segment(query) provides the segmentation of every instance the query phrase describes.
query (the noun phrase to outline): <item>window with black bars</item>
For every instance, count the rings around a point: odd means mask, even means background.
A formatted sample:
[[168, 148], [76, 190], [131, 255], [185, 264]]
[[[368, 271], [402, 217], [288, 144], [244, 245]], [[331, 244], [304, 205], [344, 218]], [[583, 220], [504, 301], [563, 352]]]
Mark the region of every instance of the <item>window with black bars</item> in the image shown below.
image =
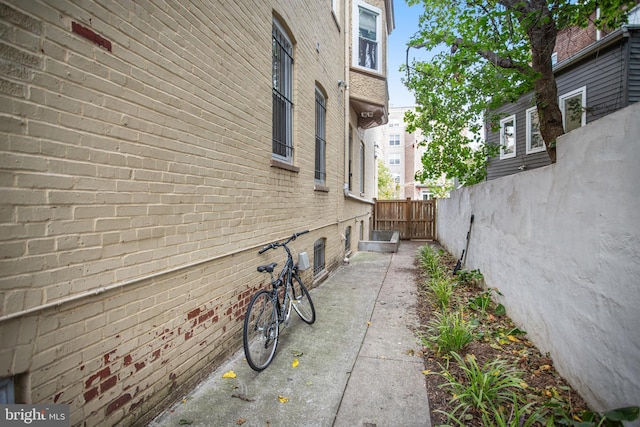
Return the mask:
[[325, 238], [317, 240], [314, 244], [314, 268], [313, 273], [315, 277], [321, 274], [325, 269]]
[[293, 117], [293, 104], [292, 99], [293, 89], [293, 65], [292, 46], [290, 41], [276, 21], [274, 21], [272, 28], [272, 50], [273, 110], [272, 150], [274, 157], [287, 161], [291, 161], [293, 156]]
[[315, 130], [316, 135], [315, 164], [315, 181], [319, 183], [324, 184], [326, 180], [326, 103], [325, 98], [318, 88], [316, 88], [316, 113], [315, 117], [316, 121]]
[[351, 226], [347, 226], [345, 230], [345, 252], [347, 253], [351, 251]]

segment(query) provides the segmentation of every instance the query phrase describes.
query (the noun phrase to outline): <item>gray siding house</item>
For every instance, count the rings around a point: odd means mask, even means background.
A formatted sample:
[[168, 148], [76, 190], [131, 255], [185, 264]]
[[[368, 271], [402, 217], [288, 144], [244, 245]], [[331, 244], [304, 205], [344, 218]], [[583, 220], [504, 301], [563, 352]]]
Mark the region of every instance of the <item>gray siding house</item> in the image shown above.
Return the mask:
[[[566, 132], [585, 125], [640, 100], [640, 25], [627, 25], [610, 33], [554, 66], [558, 90], [558, 98], [563, 115]], [[550, 162], [537, 126], [537, 116], [532, 92], [521, 97], [518, 102], [506, 104], [495, 111], [502, 117], [493, 131], [490, 123], [486, 123], [486, 142], [501, 145], [500, 155], [489, 159], [487, 170], [487, 181], [523, 171], [548, 165]]]

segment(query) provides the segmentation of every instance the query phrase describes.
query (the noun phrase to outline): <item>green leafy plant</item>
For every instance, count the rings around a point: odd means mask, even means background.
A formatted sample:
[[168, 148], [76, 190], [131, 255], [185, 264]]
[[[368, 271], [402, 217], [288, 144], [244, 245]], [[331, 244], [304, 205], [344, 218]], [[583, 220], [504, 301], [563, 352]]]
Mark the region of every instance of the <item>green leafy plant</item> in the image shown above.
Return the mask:
[[441, 269], [440, 260], [440, 255], [436, 249], [429, 245], [425, 245], [420, 248], [420, 262], [422, 266], [429, 275], [433, 276], [434, 274], [439, 275]]
[[453, 291], [453, 284], [451, 280], [445, 277], [433, 277], [427, 281], [427, 287], [434, 296], [436, 301], [436, 305], [442, 309], [446, 309], [449, 305]]
[[468, 304], [470, 309], [477, 311], [484, 315], [489, 307], [491, 302], [490, 290], [487, 290], [479, 295], [470, 299]]
[[543, 422], [545, 418], [546, 408], [538, 408], [534, 410], [535, 401], [522, 406], [517, 395], [513, 392], [510, 406], [496, 405], [492, 403], [487, 411], [483, 411], [482, 416], [483, 424], [488, 426], [492, 425], [496, 427], [532, 427]]
[[470, 270], [463, 269], [458, 271], [456, 275], [456, 279], [459, 285], [464, 286], [477, 286], [484, 280], [484, 276], [482, 274], [478, 269]]
[[473, 330], [475, 327], [475, 323], [464, 320], [464, 313], [460, 311], [458, 312], [446, 312], [442, 313], [438, 312], [434, 313], [434, 317], [427, 326], [427, 331], [426, 335], [422, 335], [421, 339], [424, 345], [432, 349], [441, 355], [445, 355], [462, 350], [465, 346], [474, 340]]
[[601, 414], [587, 410], [583, 411], [578, 414], [571, 414], [571, 411], [567, 411], [562, 405], [556, 402], [552, 402], [546, 405], [553, 409], [547, 420], [547, 426], [557, 426], [590, 427], [624, 427], [623, 421], [633, 421], [639, 418], [640, 412], [640, 407], [636, 406], [632, 406], [620, 408], [605, 412]]
[[[546, 408], [534, 408], [535, 402], [531, 402], [523, 406], [517, 394], [511, 393], [510, 405], [497, 405], [492, 402], [489, 404], [487, 409], [482, 411], [481, 416], [483, 425], [495, 427], [532, 427], [541, 424], [545, 419]], [[467, 427], [466, 418], [472, 417], [469, 415], [461, 416], [462, 420], [452, 414], [437, 409], [436, 411], [444, 414], [449, 420], [461, 427]]]
[[[492, 293], [496, 293], [498, 295], [502, 295], [497, 289], [493, 288], [488, 288], [477, 296], [470, 298], [468, 304], [469, 308], [480, 313], [483, 317], [486, 314], [490, 307], [492, 302]], [[502, 304], [498, 304], [494, 310], [495, 314], [499, 315], [503, 315], [507, 312]]]
[[453, 394], [452, 402], [459, 402], [452, 412], [455, 417], [459, 413], [464, 414], [473, 409], [487, 414], [493, 407], [507, 404], [513, 399], [513, 395], [516, 390], [523, 389], [527, 386], [522, 379], [523, 373], [504, 360], [498, 359], [486, 362], [483, 366], [479, 366], [476, 359], [473, 355], [467, 355], [464, 359], [456, 352], [451, 353], [462, 373], [462, 380], [456, 379], [448, 370], [440, 373], [447, 381], [440, 387], [449, 388]]

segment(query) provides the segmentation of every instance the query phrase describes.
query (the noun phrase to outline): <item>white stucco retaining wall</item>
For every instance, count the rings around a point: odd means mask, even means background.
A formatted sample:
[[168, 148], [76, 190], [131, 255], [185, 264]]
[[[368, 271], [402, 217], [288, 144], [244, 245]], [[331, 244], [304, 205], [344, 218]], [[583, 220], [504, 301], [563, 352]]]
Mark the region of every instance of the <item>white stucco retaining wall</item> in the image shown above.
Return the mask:
[[556, 164], [454, 191], [450, 199], [437, 200], [437, 234], [439, 242], [458, 258], [464, 246], [471, 214], [475, 215], [466, 264], [468, 269], [481, 269], [488, 286], [500, 289], [510, 317], [528, 333], [530, 339], [544, 352], [549, 352], [557, 369], [582, 395], [594, 410], [602, 411], [629, 405], [640, 405], [640, 102], [563, 136], [558, 143], [558, 159]]

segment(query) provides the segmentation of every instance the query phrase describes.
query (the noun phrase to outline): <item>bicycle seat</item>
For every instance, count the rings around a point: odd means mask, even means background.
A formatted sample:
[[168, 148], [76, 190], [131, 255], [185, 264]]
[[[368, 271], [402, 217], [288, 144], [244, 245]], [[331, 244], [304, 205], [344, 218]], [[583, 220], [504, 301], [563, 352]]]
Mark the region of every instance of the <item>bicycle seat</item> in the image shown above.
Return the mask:
[[266, 265], [262, 265], [257, 267], [257, 271], [260, 272], [267, 272], [272, 273], [277, 265], [277, 263], [276, 262]]

